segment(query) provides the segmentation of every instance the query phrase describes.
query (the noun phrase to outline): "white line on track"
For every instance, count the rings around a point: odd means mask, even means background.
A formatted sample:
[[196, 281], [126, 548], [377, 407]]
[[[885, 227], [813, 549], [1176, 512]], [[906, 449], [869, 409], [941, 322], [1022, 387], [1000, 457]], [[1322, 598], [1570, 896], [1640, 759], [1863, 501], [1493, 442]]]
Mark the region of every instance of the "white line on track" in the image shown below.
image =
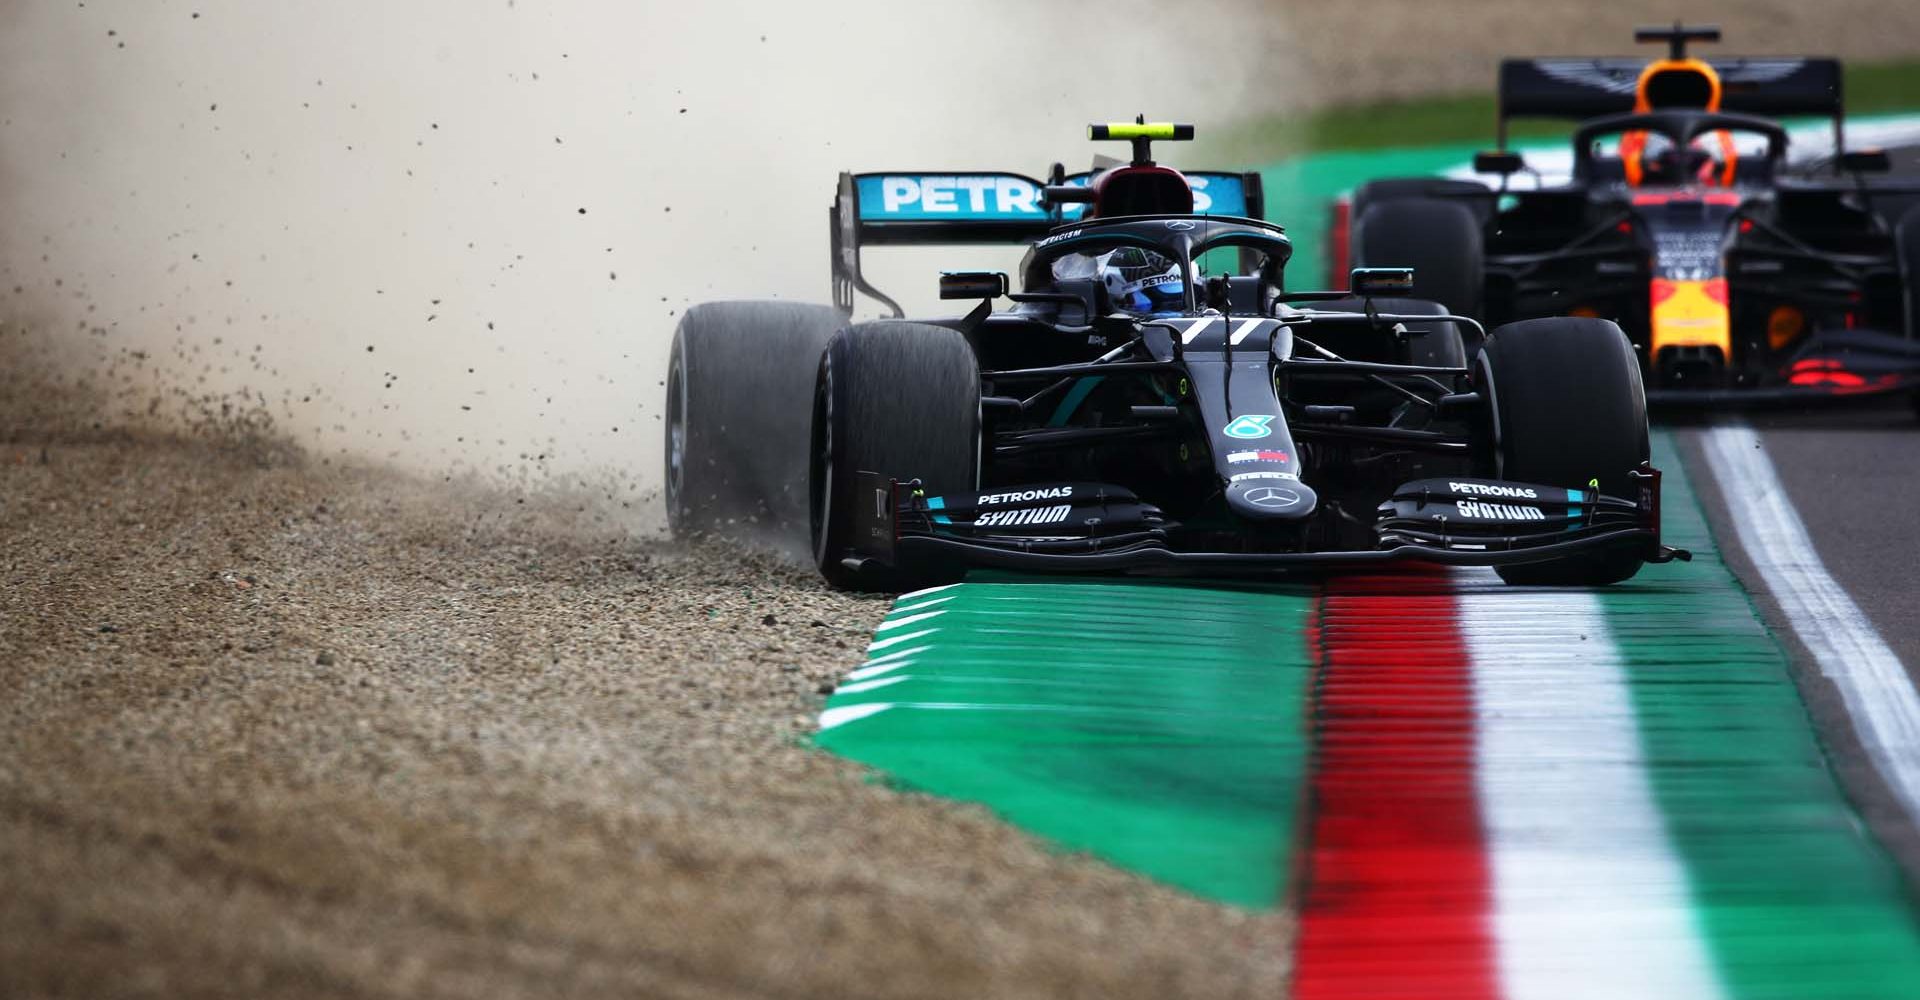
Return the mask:
[[846, 678], [846, 682], [862, 682], [913, 665], [918, 661], [911, 659], [901, 659], [880, 664], [875, 666], [859, 668], [849, 673]]
[[824, 731], [863, 718], [869, 717], [894, 707], [893, 703], [868, 703], [855, 705], [830, 707], [822, 711], [819, 720], [819, 728]]
[[1804, 646], [1838, 689], [1865, 752], [1914, 820], [1920, 823], [1920, 697], [1898, 658], [1857, 605], [1827, 571], [1763, 447], [1758, 433], [1748, 426], [1716, 427], [1704, 433], [1704, 451], [1744, 550]]
[[889, 611], [889, 615], [905, 614], [914, 612], [956, 599], [960, 595], [949, 595], [942, 597], [938, 597], [918, 603], [908, 604], [903, 600], [897, 601], [894, 607]]
[[882, 675], [914, 663], [913, 656], [931, 650], [933, 646], [928, 644], [885, 654], [869, 660], [848, 674], [847, 681], [859, 681]]
[[866, 650], [870, 653], [892, 646], [898, 645], [939, 632], [939, 628], [930, 628], [883, 639], [879, 639], [869, 644]]
[[943, 609], [939, 609], [887, 620], [877, 626], [876, 633], [889, 631], [893, 629], [940, 616], [947, 612]]
[[855, 694], [890, 686], [910, 679], [910, 675], [900, 675], [872, 680], [859, 681], [840, 685], [836, 690], [835, 694]]
[[1493, 889], [1490, 915], [1505, 1000], [1550, 1000], [1672, 997], [1706, 1000], [1723, 996], [1709, 948], [1697, 923], [1686, 868], [1673, 850], [1646, 768], [1623, 656], [1611, 636], [1599, 598], [1587, 591], [1519, 590], [1503, 586], [1489, 570], [1462, 574], [1457, 614], [1473, 663], [1478, 791]]

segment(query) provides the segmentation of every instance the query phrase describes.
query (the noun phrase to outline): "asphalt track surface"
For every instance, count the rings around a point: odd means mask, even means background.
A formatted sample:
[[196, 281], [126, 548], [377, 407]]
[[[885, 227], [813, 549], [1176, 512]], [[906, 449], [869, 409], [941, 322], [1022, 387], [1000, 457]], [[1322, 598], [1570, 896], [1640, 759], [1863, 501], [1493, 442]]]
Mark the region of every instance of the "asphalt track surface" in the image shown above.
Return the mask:
[[1828, 569], [1867, 612], [1876, 628], [1913, 673], [1920, 664], [1920, 524], [1913, 515], [1920, 488], [1920, 425], [1903, 399], [1876, 406], [1810, 413], [1758, 415], [1748, 419], [1760, 434], [1795, 507], [1799, 510]]
[[1837, 692], [1823, 678], [1783, 607], [1740, 544], [1723, 485], [1707, 473], [1702, 440], [1714, 425], [1745, 423], [1753, 427], [1792, 505], [1799, 514], [1821, 563], [1859, 606], [1878, 635], [1896, 654], [1911, 679], [1920, 686], [1920, 522], [1914, 517], [1912, 500], [1920, 486], [1920, 420], [1903, 397], [1852, 405], [1693, 419], [1679, 425], [1681, 447], [1724, 553], [1776, 636], [1792, 651], [1801, 693], [1848, 793], [1877, 836], [1902, 864], [1910, 882], [1920, 879], [1920, 831], [1863, 752], [1854, 723]]

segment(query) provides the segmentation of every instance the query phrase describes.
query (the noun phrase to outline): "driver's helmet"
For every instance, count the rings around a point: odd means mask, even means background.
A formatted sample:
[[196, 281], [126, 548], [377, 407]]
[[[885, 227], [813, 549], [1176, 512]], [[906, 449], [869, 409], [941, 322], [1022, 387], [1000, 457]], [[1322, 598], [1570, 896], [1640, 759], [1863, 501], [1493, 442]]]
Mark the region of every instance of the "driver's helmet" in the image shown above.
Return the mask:
[[1143, 248], [1124, 247], [1096, 255], [1069, 254], [1056, 261], [1053, 268], [1055, 279], [1098, 277], [1106, 289], [1113, 308], [1126, 312], [1145, 315], [1180, 312], [1184, 304], [1185, 282], [1177, 261]]
[[1689, 184], [1726, 186], [1732, 183], [1732, 166], [1739, 155], [1730, 133], [1722, 130], [1696, 137], [1688, 146], [1679, 146], [1661, 133], [1635, 132], [1622, 137], [1620, 153], [1626, 163], [1629, 183], [1635, 186]]

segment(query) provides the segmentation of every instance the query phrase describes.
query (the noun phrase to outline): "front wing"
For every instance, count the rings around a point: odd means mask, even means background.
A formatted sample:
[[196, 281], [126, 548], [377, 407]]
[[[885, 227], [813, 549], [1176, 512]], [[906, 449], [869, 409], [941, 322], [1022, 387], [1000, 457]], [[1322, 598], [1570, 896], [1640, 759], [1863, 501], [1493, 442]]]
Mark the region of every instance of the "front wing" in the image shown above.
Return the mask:
[[1194, 571], [1235, 574], [1341, 569], [1412, 563], [1464, 566], [1501, 566], [1543, 562], [1588, 553], [1633, 550], [1650, 562], [1690, 559], [1690, 553], [1661, 544], [1659, 528], [1659, 472], [1645, 466], [1636, 474], [1641, 496], [1633, 502], [1588, 491], [1478, 480], [1424, 480], [1402, 486], [1382, 505], [1375, 526], [1380, 546], [1373, 549], [1301, 551], [1197, 551], [1176, 546], [1177, 524], [1156, 520], [1157, 512], [1119, 487], [1095, 487], [1099, 514], [1147, 511], [1142, 521], [1121, 523], [1089, 517], [1097, 528], [1075, 528], [1054, 517], [1045, 534], [1018, 535], [991, 533], [1008, 521], [996, 518], [985, 532], [970, 531], [951, 504], [931, 507], [916, 482], [902, 482], [870, 472], [860, 472], [858, 494], [874, 499], [859, 505], [856, 551], [845, 560], [851, 568], [926, 563], [1048, 572]]

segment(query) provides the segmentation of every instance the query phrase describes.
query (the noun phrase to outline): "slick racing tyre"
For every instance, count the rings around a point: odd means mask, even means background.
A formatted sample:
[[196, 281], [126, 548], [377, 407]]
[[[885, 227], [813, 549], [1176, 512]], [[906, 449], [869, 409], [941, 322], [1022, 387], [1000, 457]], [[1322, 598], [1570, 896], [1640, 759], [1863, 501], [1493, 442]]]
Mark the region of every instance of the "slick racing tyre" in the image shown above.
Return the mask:
[[[1557, 317], [1511, 323], [1495, 329], [1474, 363], [1474, 382], [1487, 403], [1486, 449], [1492, 460], [1494, 478], [1575, 489], [1591, 489], [1620, 498], [1638, 498], [1638, 489], [1630, 474], [1650, 458], [1649, 429], [1640, 369], [1629, 340], [1614, 322], [1596, 319]], [[1500, 576], [1510, 584], [1595, 586], [1621, 582], [1635, 575], [1644, 561], [1644, 551], [1613, 549], [1535, 563], [1497, 568]]]
[[[1920, 341], [1920, 203], [1904, 211], [1898, 220], [1895, 231], [1896, 248], [1901, 270], [1905, 334], [1909, 339]], [[1909, 395], [1916, 417], [1920, 417], [1920, 390]]]
[[1906, 336], [1920, 341], [1920, 204], [1905, 212], [1898, 221], [1895, 231], [1897, 251], [1903, 283], [1903, 301]]
[[[1905, 332], [1908, 339], [1920, 341], [1920, 203], [1903, 211], [1896, 225], [1896, 247], [1901, 269]], [[1909, 396], [1916, 417], [1920, 417], [1920, 391], [1916, 391]]]
[[1484, 294], [1484, 236], [1480, 222], [1470, 206], [1457, 201], [1414, 197], [1372, 201], [1356, 218], [1352, 241], [1355, 267], [1409, 267], [1414, 270], [1412, 295], [1440, 303], [1457, 314], [1480, 320]]
[[1419, 198], [1442, 200], [1456, 200], [1474, 212], [1477, 221], [1483, 224], [1493, 206], [1492, 191], [1487, 185], [1477, 181], [1430, 177], [1384, 178], [1368, 182], [1355, 189], [1350, 201], [1352, 217], [1357, 219], [1371, 207], [1392, 200]]
[[855, 326], [834, 337], [818, 365], [812, 421], [811, 524], [815, 560], [826, 581], [841, 589], [908, 590], [958, 579], [959, 568], [933, 565], [853, 568], [845, 562], [854, 552], [855, 476], [864, 470], [902, 481], [918, 479], [929, 496], [972, 491], [978, 480], [980, 436], [980, 390], [976, 358], [964, 337], [952, 329], [909, 322], [883, 321]]
[[800, 541], [806, 523], [808, 503], [804, 489], [810, 444], [806, 415], [811, 411], [814, 371], [829, 340], [848, 325], [842, 314], [829, 307], [777, 302], [724, 302], [698, 305], [687, 312], [675, 331], [666, 379], [664, 496], [670, 529], [677, 537], [699, 532], [741, 532], [766, 540]]
[[[1404, 345], [1397, 345], [1374, 331], [1359, 330], [1340, 331], [1331, 323], [1324, 330], [1314, 329], [1310, 339], [1347, 359], [1429, 367], [1466, 367], [1468, 357], [1461, 329], [1453, 322], [1434, 322], [1425, 324], [1408, 323], [1409, 328], [1426, 332], [1406, 338]], [[1427, 300], [1377, 297], [1372, 300], [1378, 313], [1410, 315], [1445, 315], [1448, 311], [1445, 306]], [[1364, 312], [1367, 300], [1356, 297], [1309, 303], [1308, 308], [1320, 311]]]

